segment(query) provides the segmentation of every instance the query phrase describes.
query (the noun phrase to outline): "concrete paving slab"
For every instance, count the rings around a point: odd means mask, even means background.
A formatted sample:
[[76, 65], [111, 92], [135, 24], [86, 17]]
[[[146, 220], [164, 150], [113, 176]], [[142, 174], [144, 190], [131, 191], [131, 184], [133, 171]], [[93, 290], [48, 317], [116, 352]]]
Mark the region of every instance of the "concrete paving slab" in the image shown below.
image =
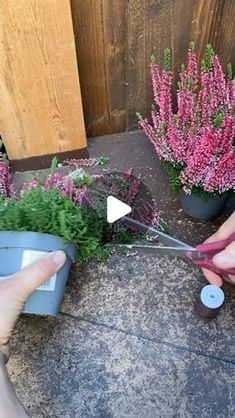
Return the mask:
[[25, 318], [19, 321], [14, 340], [14, 350], [10, 365], [15, 386], [32, 417], [43, 418], [99, 418], [141, 418], [175, 417], [233, 418], [235, 413], [233, 398], [234, 392], [234, 367], [224, 361], [220, 361], [153, 341], [100, 325], [94, 324], [78, 319], [60, 315], [55, 319]]
[[235, 364], [235, 357], [234, 353], [235, 341], [234, 333], [235, 323], [234, 307], [235, 303], [235, 294], [233, 290], [226, 286], [226, 302], [216, 320], [206, 324], [194, 314], [194, 302], [201, 289], [206, 283], [199, 270], [183, 260], [143, 255], [125, 258], [119, 255], [113, 255], [104, 263], [93, 262], [86, 264], [78, 265], [71, 275], [68, 285], [64, 304], [62, 310], [66, 313], [99, 323], [103, 323], [116, 328], [127, 330], [132, 333], [166, 342], [192, 350], [198, 350], [208, 354], [228, 359]]

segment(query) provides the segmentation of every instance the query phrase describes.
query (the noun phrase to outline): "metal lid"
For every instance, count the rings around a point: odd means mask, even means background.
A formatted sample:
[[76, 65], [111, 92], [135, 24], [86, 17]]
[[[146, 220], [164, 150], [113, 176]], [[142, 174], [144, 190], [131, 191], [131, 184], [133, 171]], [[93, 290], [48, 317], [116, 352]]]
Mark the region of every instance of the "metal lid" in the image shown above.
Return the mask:
[[218, 287], [213, 285], [207, 285], [201, 290], [200, 299], [201, 297], [201, 302], [207, 307], [211, 309], [215, 309], [221, 307], [223, 303], [225, 298], [224, 293], [221, 288]]

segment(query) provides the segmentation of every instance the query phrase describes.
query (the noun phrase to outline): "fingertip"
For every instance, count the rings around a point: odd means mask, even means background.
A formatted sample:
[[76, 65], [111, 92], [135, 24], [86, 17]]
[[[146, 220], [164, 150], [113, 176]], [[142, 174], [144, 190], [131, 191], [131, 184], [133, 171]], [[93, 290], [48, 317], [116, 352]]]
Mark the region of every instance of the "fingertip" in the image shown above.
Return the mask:
[[30, 294], [46, 280], [52, 276], [59, 271], [64, 264], [66, 260], [66, 255], [62, 250], [50, 252], [39, 259], [33, 263], [27, 266], [12, 276], [12, 281], [14, 281], [16, 290], [26, 299]]
[[218, 268], [225, 269], [225, 270], [231, 267], [234, 267], [234, 261], [232, 257], [226, 252], [225, 251], [218, 254], [213, 257], [213, 262]]
[[218, 241], [217, 235], [219, 234], [216, 233], [212, 235], [204, 241], [204, 244], [215, 242], [217, 239]]
[[60, 250], [58, 251], [54, 251], [49, 255], [51, 256], [53, 261], [58, 267], [59, 268], [61, 268], [64, 264], [66, 260], [66, 256], [65, 252], [64, 252]]
[[223, 281], [221, 277], [215, 273], [211, 271], [206, 269], [202, 269], [205, 276], [209, 283], [214, 285], [218, 287], [221, 287], [223, 285]]

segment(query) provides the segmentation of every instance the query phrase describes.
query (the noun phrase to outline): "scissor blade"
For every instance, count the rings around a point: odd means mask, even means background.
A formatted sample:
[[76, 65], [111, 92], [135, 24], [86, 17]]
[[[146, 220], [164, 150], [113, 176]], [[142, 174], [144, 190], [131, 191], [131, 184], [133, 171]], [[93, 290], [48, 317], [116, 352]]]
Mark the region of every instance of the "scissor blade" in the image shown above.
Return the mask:
[[169, 256], [194, 259], [197, 258], [203, 258], [202, 254], [198, 252], [195, 248], [191, 247], [185, 248], [165, 247], [152, 245], [130, 244], [114, 244], [113, 247], [118, 248], [122, 248], [136, 251], [141, 250], [154, 253], [160, 255], [164, 256], [165, 255]]
[[125, 216], [123, 219], [124, 220], [128, 223], [138, 228], [138, 230], [145, 233], [150, 236], [158, 238], [159, 242], [160, 242], [171, 247], [173, 246], [189, 249], [193, 248], [187, 244], [168, 235], [162, 232], [155, 228], [151, 227], [148, 226], [134, 219]]

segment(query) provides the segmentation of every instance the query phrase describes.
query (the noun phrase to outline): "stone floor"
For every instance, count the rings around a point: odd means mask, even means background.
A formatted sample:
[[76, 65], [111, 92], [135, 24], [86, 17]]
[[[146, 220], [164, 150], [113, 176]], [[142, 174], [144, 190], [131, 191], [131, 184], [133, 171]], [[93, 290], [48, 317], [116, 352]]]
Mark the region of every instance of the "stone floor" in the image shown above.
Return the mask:
[[[128, 257], [116, 253], [103, 263], [93, 262], [75, 265], [71, 273], [62, 309], [57, 318], [23, 317], [19, 320], [14, 333], [12, 355], [9, 367], [11, 377], [19, 395], [33, 418], [147, 418], [235, 418], [235, 339], [234, 335], [235, 321], [235, 293], [231, 287], [225, 285], [226, 303], [217, 319], [206, 325], [194, 315], [193, 302], [205, 281], [200, 271], [187, 261], [141, 253]], [[143, 173], [145, 183], [151, 191], [164, 218], [169, 224], [175, 236], [192, 244], [200, 243], [219, 226], [224, 217], [206, 222], [194, 221], [186, 216], [180, 208], [177, 196], [170, 191], [166, 176], [159, 164], [151, 146], [139, 131], [89, 140], [90, 156], [110, 156], [110, 162], [101, 169], [119, 170], [134, 167], [135, 173]]]

